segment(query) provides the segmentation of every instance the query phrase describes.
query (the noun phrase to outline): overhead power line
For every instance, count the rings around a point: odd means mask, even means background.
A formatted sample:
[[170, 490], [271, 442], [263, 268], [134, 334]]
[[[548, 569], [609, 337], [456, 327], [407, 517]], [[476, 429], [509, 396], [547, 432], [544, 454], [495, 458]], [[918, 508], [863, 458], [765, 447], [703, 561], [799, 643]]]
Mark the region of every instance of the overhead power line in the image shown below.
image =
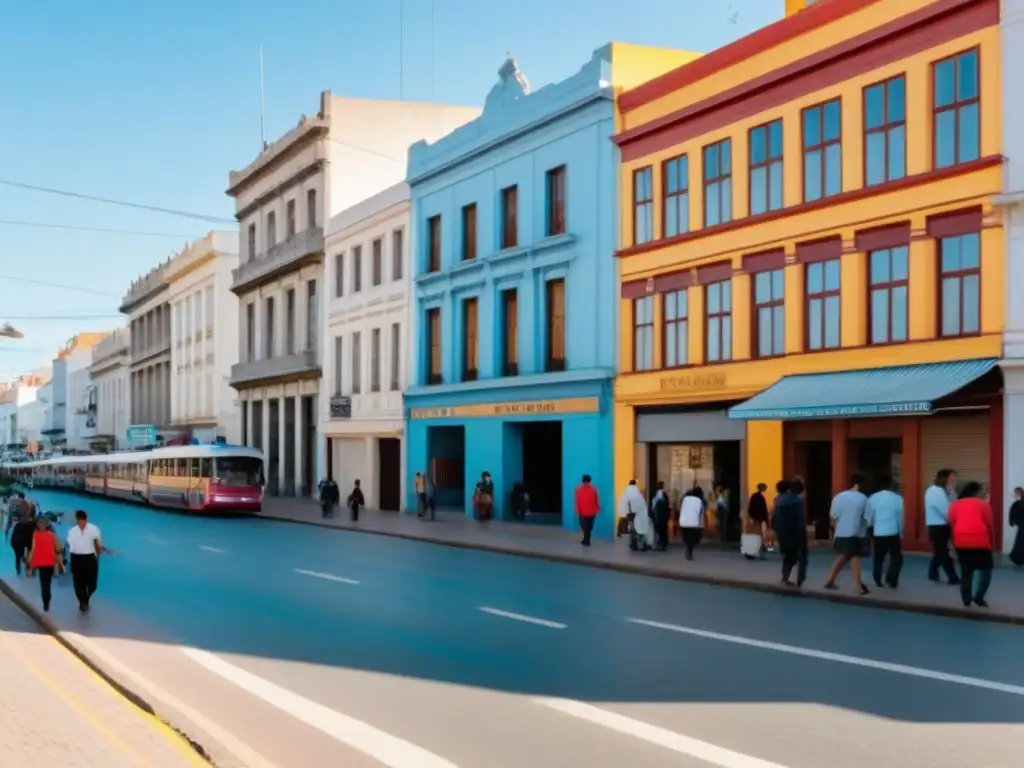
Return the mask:
[[236, 220], [155, 206], [101, 197], [87, 194], [13, 181], [0, 179], [0, 185], [27, 190], [108, 204], [117, 206], [150, 211], [185, 218], [215, 223], [237, 225]]
[[115, 319], [124, 317], [120, 314], [95, 314], [93, 315], [48, 315], [4, 316], [4, 320], [25, 321], [86, 321]]
[[88, 226], [14, 220], [6, 220], [0, 219], [0, 225], [39, 228], [115, 234], [173, 238], [182, 238], [189, 239], [195, 236], [178, 233], [155, 232], [114, 228], [105, 228]]
[[0, 280], [36, 285], [64, 290], [74, 291], [116, 299], [121, 299], [118, 295], [83, 287], [45, 281], [6, 275], [0, 275]]

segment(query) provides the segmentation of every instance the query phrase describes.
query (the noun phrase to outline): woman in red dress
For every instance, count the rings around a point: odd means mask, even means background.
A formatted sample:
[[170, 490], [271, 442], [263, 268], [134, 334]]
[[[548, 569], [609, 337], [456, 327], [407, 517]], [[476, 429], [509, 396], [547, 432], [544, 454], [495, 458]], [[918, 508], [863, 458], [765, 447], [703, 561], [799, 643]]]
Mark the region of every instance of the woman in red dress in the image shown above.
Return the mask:
[[37, 527], [34, 533], [28, 559], [30, 572], [35, 571], [38, 575], [44, 612], [49, 610], [52, 594], [51, 589], [54, 572], [63, 569], [62, 554], [60, 542], [57, 536], [49, 527], [49, 521], [41, 514], [37, 519]]

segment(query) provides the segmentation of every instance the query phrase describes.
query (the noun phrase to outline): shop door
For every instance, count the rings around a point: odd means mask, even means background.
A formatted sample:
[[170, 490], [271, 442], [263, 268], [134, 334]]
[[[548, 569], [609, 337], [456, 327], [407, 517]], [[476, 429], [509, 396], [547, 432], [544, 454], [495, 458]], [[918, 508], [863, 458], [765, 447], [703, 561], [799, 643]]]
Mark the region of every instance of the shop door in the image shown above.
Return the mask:
[[378, 442], [378, 492], [379, 506], [382, 511], [400, 511], [401, 484], [401, 458], [400, 441], [396, 438], [379, 438]]
[[[990, 479], [989, 431], [990, 420], [988, 411], [975, 411], [961, 414], [940, 414], [923, 418], [921, 424], [921, 482], [926, 489], [932, 482], [939, 469], [949, 468], [957, 472], [958, 489], [971, 480], [981, 483], [987, 489]], [[1001, 546], [999, 532], [997, 528], [997, 548]], [[921, 530], [926, 537], [926, 529], [922, 522]], [[1002, 511], [995, 510], [998, 519]]]

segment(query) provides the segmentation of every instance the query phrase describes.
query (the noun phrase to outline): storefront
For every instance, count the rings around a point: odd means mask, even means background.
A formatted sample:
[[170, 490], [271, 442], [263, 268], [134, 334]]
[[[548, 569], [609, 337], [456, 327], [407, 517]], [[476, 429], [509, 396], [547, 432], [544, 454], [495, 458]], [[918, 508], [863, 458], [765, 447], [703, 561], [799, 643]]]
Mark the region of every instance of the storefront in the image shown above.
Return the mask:
[[[590, 475], [598, 491], [603, 510], [613, 511], [617, 498], [613, 487], [611, 397], [609, 379], [565, 382], [542, 387], [499, 386], [488, 389], [430, 394], [406, 395], [407, 421], [407, 509], [416, 509], [414, 479], [416, 472], [427, 472], [432, 480], [438, 509], [456, 509], [471, 516], [473, 491], [483, 472], [490, 473], [495, 489], [495, 514], [498, 519], [510, 519], [509, 499], [514, 483], [521, 483], [531, 498], [529, 521], [556, 524], [571, 531], [578, 528], [574, 507], [574, 491], [585, 473]], [[595, 536], [610, 537], [614, 529], [613, 514], [601, 514], [595, 528]]]
[[805, 479], [809, 535], [822, 540], [829, 538], [829, 509], [832, 496], [847, 487], [854, 471], [865, 476], [868, 494], [881, 474], [888, 475], [904, 498], [906, 519], [904, 541], [908, 549], [928, 548], [922, 496], [938, 470], [945, 468], [956, 470], [961, 485], [971, 480], [983, 483], [996, 514], [996, 546], [1001, 548], [1003, 496], [1003, 422], [1002, 375], [994, 358], [849, 371], [786, 376], [749, 400], [730, 409], [730, 418], [752, 424], [768, 422], [781, 425], [783, 475]]

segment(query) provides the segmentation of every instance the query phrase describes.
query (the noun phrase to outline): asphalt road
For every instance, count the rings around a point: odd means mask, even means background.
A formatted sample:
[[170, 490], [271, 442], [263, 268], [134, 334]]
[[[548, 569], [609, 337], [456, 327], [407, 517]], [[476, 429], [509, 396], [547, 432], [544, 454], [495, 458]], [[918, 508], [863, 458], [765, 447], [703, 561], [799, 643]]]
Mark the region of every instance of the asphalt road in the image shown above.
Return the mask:
[[4, 598], [0, 599], [0, 764], [6, 768], [36, 768], [40, 766], [73, 766], [80, 768], [186, 768], [203, 764], [185, 741], [161, 724], [137, 710], [49, 636], [41, 634], [23, 612]]
[[688, 584], [420, 543], [264, 521], [193, 518], [41, 491], [35, 495], [45, 509], [86, 508], [117, 555], [104, 559], [93, 612], [79, 616], [68, 585], [57, 589], [55, 617], [199, 718], [251, 768], [305, 768], [310, 765], [387, 766], [398, 768], [563, 768], [567, 765], [705, 768], [861, 768], [869, 765], [940, 768], [1019, 766], [1024, 734], [1024, 629], [908, 614]]

